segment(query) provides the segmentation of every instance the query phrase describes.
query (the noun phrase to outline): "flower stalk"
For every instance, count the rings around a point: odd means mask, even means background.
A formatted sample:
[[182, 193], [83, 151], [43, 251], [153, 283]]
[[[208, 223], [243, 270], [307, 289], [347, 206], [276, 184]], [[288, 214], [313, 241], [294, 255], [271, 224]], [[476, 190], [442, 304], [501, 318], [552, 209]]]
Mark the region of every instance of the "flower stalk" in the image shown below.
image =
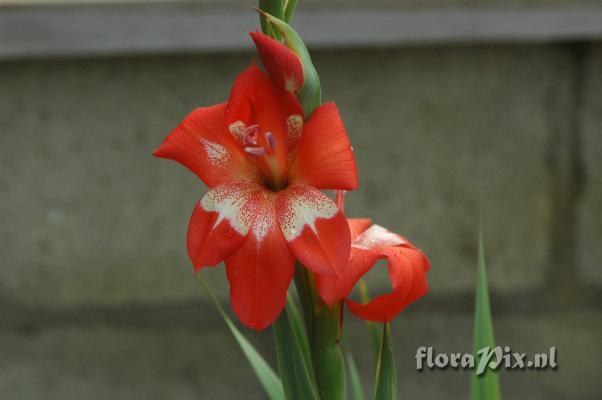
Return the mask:
[[[216, 304], [255, 370], [271, 400], [344, 400], [346, 396], [346, 371], [341, 346], [344, 307], [356, 316], [368, 321], [374, 334], [383, 323], [383, 331], [373, 338], [378, 351], [376, 400], [395, 399], [395, 372], [392, 355], [389, 322], [409, 305], [427, 293], [426, 273], [431, 265], [425, 255], [405, 238], [373, 223], [369, 218], [347, 218], [344, 213], [344, 192], [358, 190], [358, 176], [354, 153], [336, 103], [321, 104], [321, 84], [305, 44], [289, 23], [297, 4], [297, 0], [260, 0], [258, 10], [263, 32], [250, 32], [262, 62], [262, 68], [254, 62], [236, 77], [227, 102], [193, 110], [176, 126], [153, 155], [177, 161], [198, 176], [208, 187], [208, 191], [195, 205], [188, 225], [187, 250], [195, 272], [224, 262], [230, 287], [230, 304], [235, 315], [246, 327], [260, 331], [269, 327], [273, 330], [279, 373], [278, 377]], [[361, 279], [380, 259], [386, 259], [391, 291], [370, 299]], [[354, 396], [360, 400], [363, 391], [355, 369], [350, 365], [350, 378]], [[289, 290], [293, 278], [301, 306], [300, 313]], [[349, 296], [358, 281], [362, 299], [357, 304]], [[326, 190], [336, 190], [336, 202], [325, 194]]]
[[[259, 8], [269, 14], [279, 19], [284, 19], [284, 5], [282, 0], [259, 0]], [[280, 33], [273, 28], [268, 22], [266, 17], [264, 15], [260, 15], [260, 24], [263, 32], [267, 35], [272, 37], [276, 39], [280, 39]]]
[[318, 389], [322, 400], [342, 400], [346, 398], [345, 366], [340, 344], [342, 333], [342, 303], [337, 303], [330, 307], [319, 297], [316, 287], [315, 279], [312, 272], [298, 264], [295, 279], [295, 284], [302, 307], [313, 367], [315, 372]]
[[[346, 394], [345, 365], [340, 345], [342, 320], [342, 306], [340, 302], [329, 306], [321, 299], [316, 289], [316, 284], [313, 273], [300, 264], [296, 266], [295, 281], [297, 291], [302, 307], [313, 367], [317, 384], [320, 400], [345, 400]], [[298, 95], [300, 101], [303, 107], [306, 118], [310, 116], [321, 101], [321, 91], [318, 77], [307, 50], [301, 39], [296, 33], [284, 20], [284, 16], [279, 16], [286, 6], [280, 1], [260, 0], [260, 19], [263, 33], [276, 39], [280, 39], [301, 58], [305, 74], [304, 83]], [[276, 342], [283, 340], [278, 337], [282, 331], [275, 327]], [[342, 210], [341, 204], [343, 195], [337, 198], [337, 206]], [[287, 15], [289, 20], [292, 16], [292, 11], [289, 7]], [[288, 4], [294, 9], [296, 1]], [[308, 69], [312, 72], [308, 78], [307, 73]], [[281, 316], [276, 324], [280, 324]]]

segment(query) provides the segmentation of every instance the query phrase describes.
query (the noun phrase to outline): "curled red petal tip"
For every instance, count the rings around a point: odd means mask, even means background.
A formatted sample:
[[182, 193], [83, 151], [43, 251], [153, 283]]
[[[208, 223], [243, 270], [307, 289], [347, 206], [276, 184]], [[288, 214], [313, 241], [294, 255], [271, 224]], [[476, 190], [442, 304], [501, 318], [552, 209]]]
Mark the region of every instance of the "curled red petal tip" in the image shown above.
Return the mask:
[[[404, 238], [377, 225], [371, 225], [371, 219], [349, 219], [349, 223], [352, 239], [351, 253], [344, 274], [338, 278], [316, 273], [316, 279], [318, 290], [322, 299], [329, 305], [347, 298], [347, 304], [351, 312], [356, 316], [363, 319], [378, 322], [389, 322], [409, 305], [428, 293], [426, 274], [430, 267], [429, 261], [423, 253]], [[376, 265], [377, 259], [388, 259], [388, 274], [392, 288], [391, 292], [377, 296], [367, 303], [362, 304], [352, 301], [348, 297], [358, 280]]]

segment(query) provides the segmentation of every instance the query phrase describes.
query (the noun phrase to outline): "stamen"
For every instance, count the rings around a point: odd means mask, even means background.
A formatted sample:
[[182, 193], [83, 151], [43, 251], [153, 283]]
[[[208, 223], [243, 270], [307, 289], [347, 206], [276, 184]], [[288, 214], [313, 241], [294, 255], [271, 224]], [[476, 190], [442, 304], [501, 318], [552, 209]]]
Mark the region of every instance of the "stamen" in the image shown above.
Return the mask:
[[265, 138], [267, 142], [270, 149], [270, 150], [274, 150], [276, 148], [276, 144], [277, 144], [275, 136], [270, 132], [265, 132]]
[[344, 212], [345, 196], [345, 190], [336, 190], [336, 202], [337, 206], [341, 212]]
[[247, 145], [251, 144], [253, 145], [257, 145], [257, 138], [259, 131], [259, 126], [256, 124], [252, 125], [251, 125], [245, 129], [242, 133], [243, 139], [243, 144]]
[[245, 147], [245, 152], [252, 155], [257, 156], [264, 156], [265, 154], [265, 149], [261, 147]]

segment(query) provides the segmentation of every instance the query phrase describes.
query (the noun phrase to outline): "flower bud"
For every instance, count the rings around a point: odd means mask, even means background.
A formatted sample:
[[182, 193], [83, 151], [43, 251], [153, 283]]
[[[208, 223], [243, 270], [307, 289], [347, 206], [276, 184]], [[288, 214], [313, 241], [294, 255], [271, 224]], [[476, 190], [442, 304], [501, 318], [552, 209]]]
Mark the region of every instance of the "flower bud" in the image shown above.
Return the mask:
[[260, 32], [249, 32], [256, 46], [264, 67], [276, 85], [292, 93], [296, 93], [303, 85], [303, 68], [300, 58], [290, 49], [285, 45]]

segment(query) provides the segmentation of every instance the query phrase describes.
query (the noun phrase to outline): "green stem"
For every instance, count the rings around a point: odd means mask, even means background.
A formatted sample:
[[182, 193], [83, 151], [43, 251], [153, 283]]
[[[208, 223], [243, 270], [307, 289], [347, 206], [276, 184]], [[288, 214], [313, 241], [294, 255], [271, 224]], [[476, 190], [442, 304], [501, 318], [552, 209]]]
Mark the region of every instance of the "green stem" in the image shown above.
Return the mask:
[[[284, 20], [284, 7], [283, 0], [259, 0], [259, 8], [264, 11], [279, 19]], [[260, 14], [260, 22], [263, 33], [274, 38], [279, 40], [281, 38], [280, 33], [269, 24], [264, 16]]]
[[309, 271], [301, 265], [297, 263], [295, 277], [295, 284], [300, 301], [308, 339], [310, 343], [314, 343], [315, 325], [315, 316], [314, 314], [315, 304], [317, 300], [315, 284], [315, 280], [310, 271]]
[[299, 264], [295, 278], [295, 282], [302, 307], [311, 352], [311, 356], [316, 378], [319, 393], [322, 400], [342, 400], [346, 398], [345, 368], [343, 355], [339, 343], [341, 336], [341, 304], [336, 304], [331, 307], [327, 306], [318, 296], [313, 274]]
[[[342, 311], [340, 303], [329, 308], [320, 298], [317, 293], [315, 280], [312, 273], [302, 266], [298, 264], [295, 278], [295, 282], [302, 308], [313, 367], [321, 400], [344, 400], [346, 396], [346, 388], [344, 360], [339, 343], [341, 336]], [[294, 0], [259, 0], [259, 6], [261, 10], [268, 14], [260, 13], [262, 32], [278, 40], [283, 39], [286, 45], [298, 54], [302, 61], [304, 68], [304, 84], [299, 93], [300, 102], [303, 106], [305, 117], [308, 118], [321, 103], [321, 91], [318, 77], [308, 52], [300, 37], [287, 23], [291, 19], [298, 1]], [[282, 336], [286, 333], [283, 329], [284, 323], [280, 319], [274, 325], [277, 342], [277, 348], [282, 347]], [[279, 364], [287, 360], [281, 356], [286, 354], [285, 349], [280, 348]], [[287, 380], [283, 378], [283, 382], [286, 392], [287, 388]]]

